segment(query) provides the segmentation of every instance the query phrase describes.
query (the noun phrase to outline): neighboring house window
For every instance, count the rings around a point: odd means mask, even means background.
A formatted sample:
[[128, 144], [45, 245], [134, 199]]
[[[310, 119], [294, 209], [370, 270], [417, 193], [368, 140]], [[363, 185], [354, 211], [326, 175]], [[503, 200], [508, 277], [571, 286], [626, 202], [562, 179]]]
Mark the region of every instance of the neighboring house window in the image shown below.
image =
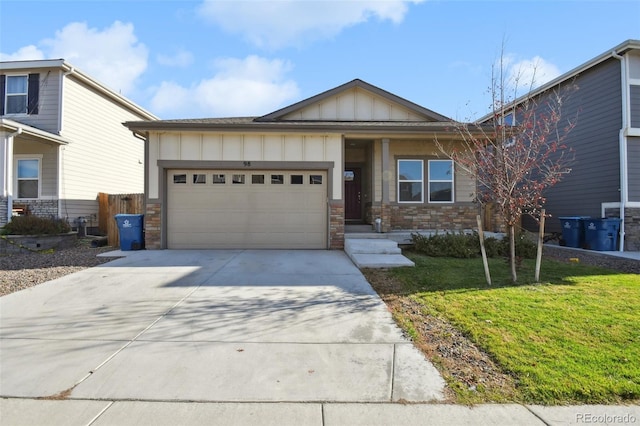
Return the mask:
[[6, 85], [6, 114], [24, 114], [27, 112], [28, 92], [28, 78], [25, 74], [24, 76], [7, 76]]
[[39, 106], [39, 79], [40, 75], [37, 73], [26, 75], [0, 75], [0, 92], [2, 100], [0, 107], [0, 115], [11, 114], [38, 114]]
[[454, 201], [454, 173], [453, 162], [450, 160], [429, 160], [428, 164], [429, 174], [429, 182], [428, 186], [429, 196], [429, 202], [434, 203], [450, 203]]
[[422, 203], [424, 200], [423, 196], [424, 178], [424, 165], [423, 160], [398, 160], [398, 202], [403, 203]]
[[40, 190], [40, 178], [41, 174], [40, 165], [41, 162], [39, 158], [24, 158], [20, 159], [17, 159], [16, 165], [17, 191], [17, 199], [34, 199], [39, 198]]

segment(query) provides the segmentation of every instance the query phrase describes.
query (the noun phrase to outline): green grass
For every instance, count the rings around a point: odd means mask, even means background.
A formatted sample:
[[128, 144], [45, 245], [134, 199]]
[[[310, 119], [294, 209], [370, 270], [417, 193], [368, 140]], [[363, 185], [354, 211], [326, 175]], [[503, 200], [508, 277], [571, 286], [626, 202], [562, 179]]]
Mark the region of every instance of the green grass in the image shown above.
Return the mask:
[[640, 275], [626, 274], [579, 264], [568, 264], [547, 260], [542, 265], [541, 284], [533, 283], [533, 261], [525, 261], [519, 273], [520, 285], [511, 285], [508, 267], [504, 260], [489, 260], [494, 284], [490, 287], [485, 283], [482, 261], [478, 259], [433, 258], [410, 253], [417, 267], [392, 270], [392, 274], [401, 281], [405, 291], [425, 306], [426, 310], [444, 317], [493, 358], [501, 368], [516, 378], [518, 397], [521, 401], [548, 404], [571, 403], [609, 403], [640, 399]]

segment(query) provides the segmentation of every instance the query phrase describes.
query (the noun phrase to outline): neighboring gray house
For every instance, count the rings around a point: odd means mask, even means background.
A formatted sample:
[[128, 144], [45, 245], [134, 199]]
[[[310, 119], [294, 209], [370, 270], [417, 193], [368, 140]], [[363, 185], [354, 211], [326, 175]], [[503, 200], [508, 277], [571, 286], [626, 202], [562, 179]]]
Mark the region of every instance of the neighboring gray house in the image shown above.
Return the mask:
[[40, 216], [66, 218], [72, 226], [78, 217], [86, 218], [89, 223], [97, 224], [98, 205], [97, 198], [99, 192], [112, 193], [142, 193], [144, 189], [144, 142], [123, 127], [122, 122], [134, 120], [155, 120], [155, 116], [132, 102], [101, 84], [63, 60], [52, 60], [0, 62], [0, 226], [6, 224], [14, 214], [28, 213]]
[[[527, 96], [544, 97], [549, 91], [575, 84], [579, 89], [568, 96], [563, 104], [563, 117], [577, 116], [577, 124], [566, 140], [566, 144], [575, 150], [576, 160], [569, 175], [546, 193], [546, 212], [554, 217], [546, 222], [547, 232], [561, 232], [559, 216], [622, 217], [619, 212], [624, 211], [620, 235], [621, 250], [640, 250], [640, 40], [628, 40], [533, 91]], [[523, 220], [524, 228], [533, 228], [533, 223]], [[488, 116], [479, 121], [485, 123], [492, 118]]]

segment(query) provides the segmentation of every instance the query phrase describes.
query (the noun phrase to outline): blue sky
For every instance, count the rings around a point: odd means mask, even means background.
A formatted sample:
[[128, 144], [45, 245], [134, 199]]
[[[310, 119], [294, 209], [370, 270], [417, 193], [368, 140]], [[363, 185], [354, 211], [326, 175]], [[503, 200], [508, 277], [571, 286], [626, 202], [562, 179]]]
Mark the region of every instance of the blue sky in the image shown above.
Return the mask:
[[187, 118], [262, 115], [358, 78], [439, 113], [460, 120], [476, 118], [489, 111], [491, 70], [501, 56], [502, 44], [508, 72], [526, 72], [536, 63], [536, 84], [541, 84], [632, 38], [640, 40], [640, 0], [614, 1], [465, 1], [443, 0], [335, 1], [331, 0], [171, 1], [166, 0], [62, 1], [0, 0], [0, 60], [63, 59], [162, 118]]

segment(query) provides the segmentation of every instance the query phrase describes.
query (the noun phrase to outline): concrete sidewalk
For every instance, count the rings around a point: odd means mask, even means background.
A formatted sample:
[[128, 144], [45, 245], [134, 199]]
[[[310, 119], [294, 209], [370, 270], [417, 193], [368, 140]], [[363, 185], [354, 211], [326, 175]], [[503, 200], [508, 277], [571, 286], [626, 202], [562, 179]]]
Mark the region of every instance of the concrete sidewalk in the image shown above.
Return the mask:
[[640, 423], [639, 407], [526, 407], [518, 405], [488, 405], [471, 408], [443, 404], [445, 383], [437, 371], [399, 330], [383, 302], [344, 253], [335, 251], [129, 251], [126, 257], [0, 298], [0, 424], [4, 425], [249, 424], [307, 425], [374, 424], [581, 424], [579, 415], [631, 416]]
[[640, 423], [640, 406], [609, 406], [595, 405], [551, 407], [508, 404], [500, 405], [494, 404], [471, 407], [444, 404], [352, 403], [225, 403], [86, 400], [68, 400], [62, 401], [23, 399], [0, 399], [0, 424], [14, 426], [32, 426], [36, 425], [63, 426], [191, 425], [284, 426], [335, 426], [418, 425], [441, 426], [486, 426], [503, 425], [507, 426], [582, 425], [634, 425]]

